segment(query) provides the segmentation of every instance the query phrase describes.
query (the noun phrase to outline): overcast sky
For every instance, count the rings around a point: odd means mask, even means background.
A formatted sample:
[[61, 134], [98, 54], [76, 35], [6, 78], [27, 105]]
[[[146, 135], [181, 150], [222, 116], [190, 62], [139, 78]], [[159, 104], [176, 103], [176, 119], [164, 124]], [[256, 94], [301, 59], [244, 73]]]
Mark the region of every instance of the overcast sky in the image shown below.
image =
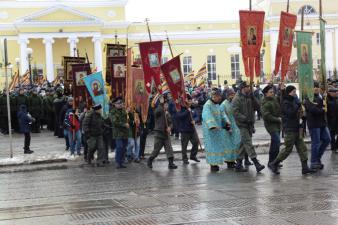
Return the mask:
[[220, 20], [233, 20], [239, 18], [238, 13], [239, 9], [249, 9], [249, 0], [129, 0], [126, 9], [126, 13], [127, 21], [133, 22], [140, 21], [144, 21], [145, 18], [149, 18], [153, 22], [160, 22], [189, 21], [197, 21]]

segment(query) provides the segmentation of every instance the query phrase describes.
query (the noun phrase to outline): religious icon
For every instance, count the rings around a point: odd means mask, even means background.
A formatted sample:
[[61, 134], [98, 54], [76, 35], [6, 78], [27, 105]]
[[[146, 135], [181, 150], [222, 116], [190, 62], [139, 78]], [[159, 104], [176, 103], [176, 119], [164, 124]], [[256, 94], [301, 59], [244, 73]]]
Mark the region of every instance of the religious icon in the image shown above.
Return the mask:
[[292, 34], [292, 29], [288, 27], [287, 26], [284, 30], [283, 42], [283, 46], [288, 46], [286, 47], [290, 46], [290, 39], [293, 39], [291, 38]]
[[109, 54], [109, 56], [119, 56], [119, 50], [117, 49], [110, 49]]
[[159, 58], [157, 53], [150, 53], [152, 54], [148, 54], [149, 62], [149, 64], [151, 68], [155, 67], [159, 67], [160, 66], [159, 62]]
[[257, 31], [256, 27], [252, 26], [248, 28], [248, 30], [247, 41], [248, 45], [256, 45], [257, 37], [256, 38], [257, 32]]
[[301, 44], [301, 63], [303, 64], [307, 64], [309, 63], [309, 59], [308, 46], [307, 44]]
[[135, 83], [135, 94], [138, 95], [143, 95], [145, 92], [144, 81], [142, 80], [136, 80]]
[[80, 71], [75, 73], [76, 83], [77, 86], [84, 86], [85, 84], [83, 79], [87, 74], [87, 72], [85, 71]]
[[125, 65], [123, 64], [114, 64], [114, 77], [117, 78], [121, 78], [125, 77]]
[[171, 78], [172, 78], [173, 82], [176, 83], [180, 80], [180, 74], [178, 70], [179, 69], [175, 69], [173, 70], [169, 73]]
[[92, 81], [91, 85], [93, 94], [95, 96], [99, 96], [104, 94], [103, 90], [102, 89], [101, 83], [97, 80], [93, 80], [95, 81]]

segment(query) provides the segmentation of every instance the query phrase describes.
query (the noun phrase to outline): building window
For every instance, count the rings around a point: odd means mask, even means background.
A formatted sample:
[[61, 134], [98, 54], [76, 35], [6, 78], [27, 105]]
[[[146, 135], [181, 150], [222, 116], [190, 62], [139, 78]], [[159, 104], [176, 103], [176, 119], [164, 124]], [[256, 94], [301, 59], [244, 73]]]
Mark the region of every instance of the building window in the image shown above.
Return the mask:
[[184, 76], [185, 76], [191, 72], [192, 70], [192, 57], [190, 56], [185, 56], [183, 59], [183, 70]]
[[238, 79], [240, 76], [240, 67], [239, 54], [233, 54], [235, 55], [231, 55], [231, 75], [232, 79]]
[[298, 14], [301, 14], [302, 12], [303, 7], [304, 9], [304, 15], [315, 14], [316, 14], [316, 12], [314, 8], [312, 6], [308, 5], [305, 5], [299, 9]]
[[321, 59], [317, 59], [317, 69], [320, 70], [321, 68]]
[[320, 33], [316, 33], [316, 42], [318, 46], [320, 43]]
[[168, 57], [162, 57], [162, 64], [166, 63], [168, 61]]
[[209, 55], [207, 58], [207, 66], [208, 76], [208, 80], [216, 80], [216, 56], [214, 55]]

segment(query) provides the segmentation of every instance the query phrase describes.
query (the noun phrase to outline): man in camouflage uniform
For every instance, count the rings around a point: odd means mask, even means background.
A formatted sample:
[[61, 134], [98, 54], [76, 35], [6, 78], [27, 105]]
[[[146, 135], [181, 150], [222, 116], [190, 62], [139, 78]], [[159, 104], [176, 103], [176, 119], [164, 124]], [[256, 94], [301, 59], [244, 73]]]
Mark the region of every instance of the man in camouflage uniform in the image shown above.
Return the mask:
[[103, 130], [104, 128], [103, 123], [103, 119], [101, 115], [102, 113], [102, 108], [101, 104], [98, 104], [93, 107], [90, 111], [86, 113], [82, 126], [83, 126], [83, 130], [87, 140], [88, 147], [88, 151], [87, 160], [88, 164], [91, 164], [95, 152], [97, 149], [97, 157], [96, 164], [98, 167], [103, 166], [103, 162], [105, 159], [104, 153], [103, 136]]
[[47, 90], [46, 93], [46, 95], [43, 100], [43, 106], [46, 119], [47, 125], [47, 129], [51, 131], [54, 131], [54, 120], [55, 116], [53, 104], [54, 100], [54, 92], [51, 90]]
[[35, 118], [35, 122], [32, 125], [32, 133], [39, 133], [41, 132], [40, 128], [41, 124], [42, 112], [42, 100], [40, 96], [38, 95], [37, 90], [38, 89], [33, 89], [32, 94], [29, 99], [28, 104], [29, 102], [28, 107], [29, 111], [33, 118]]

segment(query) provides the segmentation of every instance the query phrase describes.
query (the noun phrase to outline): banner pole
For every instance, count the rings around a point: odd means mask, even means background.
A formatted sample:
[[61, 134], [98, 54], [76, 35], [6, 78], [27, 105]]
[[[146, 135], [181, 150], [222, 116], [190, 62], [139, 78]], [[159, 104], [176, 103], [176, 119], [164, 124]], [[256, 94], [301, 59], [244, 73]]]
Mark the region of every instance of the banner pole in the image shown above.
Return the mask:
[[287, 12], [289, 13], [290, 4], [290, 0], [287, 0]]
[[5, 68], [5, 72], [6, 86], [6, 90], [7, 106], [8, 124], [8, 128], [10, 140], [10, 158], [13, 158], [13, 154], [12, 137], [12, 132], [11, 121], [10, 104], [9, 91], [8, 76], [7, 72], [8, 60], [7, 43], [7, 39], [4, 39], [4, 50]]
[[249, 10], [252, 11], [252, 0], [249, 0]]
[[174, 55], [172, 50], [171, 43], [170, 43], [167, 31], [165, 31], [167, 39], [168, 44], [172, 58], [174, 58]]
[[149, 37], [151, 43], [151, 41], [152, 41], [150, 29], [149, 24], [149, 20], [147, 17], [145, 20], [146, 24]]
[[304, 29], [304, 7], [302, 8], [301, 17], [301, 31], [305, 30]]

